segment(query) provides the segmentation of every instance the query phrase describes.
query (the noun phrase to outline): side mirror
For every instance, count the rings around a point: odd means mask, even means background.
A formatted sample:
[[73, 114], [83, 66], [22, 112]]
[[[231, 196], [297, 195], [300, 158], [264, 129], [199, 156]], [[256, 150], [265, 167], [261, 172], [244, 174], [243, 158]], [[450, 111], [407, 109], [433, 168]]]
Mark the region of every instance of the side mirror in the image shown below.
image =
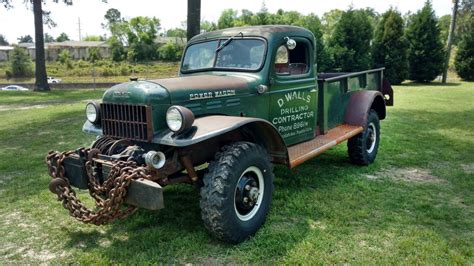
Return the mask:
[[296, 44], [297, 45], [295, 40], [288, 37], [285, 37], [285, 38], [287, 41], [286, 45], [289, 50], [292, 50], [296, 48]]

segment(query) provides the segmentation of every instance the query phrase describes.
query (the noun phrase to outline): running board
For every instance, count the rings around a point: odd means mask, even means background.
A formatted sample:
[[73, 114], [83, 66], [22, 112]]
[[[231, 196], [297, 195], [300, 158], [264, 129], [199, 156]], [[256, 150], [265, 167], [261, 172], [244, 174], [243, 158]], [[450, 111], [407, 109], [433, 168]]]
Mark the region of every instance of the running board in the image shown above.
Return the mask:
[[349, 139], [363, 131], [363, 127], [360, 126], [342, 125], [329, 130], [326, 134], [320, 135], [313, 139], [309, 141], [297, 144], [289, 147], [288, 149], [290, 168], [294, 168], [302, 163], [319, 155], [325, 151], [331, 148], [344, 141]]

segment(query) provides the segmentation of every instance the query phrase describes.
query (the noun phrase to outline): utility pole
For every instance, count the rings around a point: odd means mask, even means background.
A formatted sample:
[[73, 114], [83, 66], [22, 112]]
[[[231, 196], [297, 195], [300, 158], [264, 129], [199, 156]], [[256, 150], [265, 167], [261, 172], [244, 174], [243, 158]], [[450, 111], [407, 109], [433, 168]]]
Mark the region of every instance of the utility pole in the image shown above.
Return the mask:
[[78, 29], [79, 41], [83, 40], [82, 39], [81, 32], [81, 24], [80, 17], [78, 17]]
[[453, 4], [454, 4], [453, 10], [451, 18], [449, 34], [447, 42], [447, 52], [443, 75], [442, 78], [442, 83], [446, 83], [449, 65], [450, 57], [454, 35], [456, 20], [457, 14], [458, 12], [459, 0], [453, 0]]

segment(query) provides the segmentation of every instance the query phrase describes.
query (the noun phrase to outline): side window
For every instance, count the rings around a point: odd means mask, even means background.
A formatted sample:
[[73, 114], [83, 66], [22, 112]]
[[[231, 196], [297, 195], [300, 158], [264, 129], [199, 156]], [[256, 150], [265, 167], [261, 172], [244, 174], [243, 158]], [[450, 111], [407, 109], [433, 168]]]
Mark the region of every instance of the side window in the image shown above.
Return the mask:
[[306, 43], [302, 42], [297, 42], [295, 49], [289, 51], [285, 45], [280, 46], [277, 51], [275, 62], [275, 72], [279, 75], [299, 75], [307, 73], [309, 70], [309, 54], [308, 48]]
[[289, 75], [289, 53], [287, 48], [285, 45], [281, 45], [278, 49], [276, 54], [275, 63], [275, 72], [280, 75]]

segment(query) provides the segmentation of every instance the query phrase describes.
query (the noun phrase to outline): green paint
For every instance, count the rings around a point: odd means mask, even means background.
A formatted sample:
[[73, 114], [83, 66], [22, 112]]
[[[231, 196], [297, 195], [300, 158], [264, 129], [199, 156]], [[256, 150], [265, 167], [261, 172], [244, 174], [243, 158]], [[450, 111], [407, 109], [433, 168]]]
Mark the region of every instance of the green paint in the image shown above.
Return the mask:
[[[257, 65], [244, 67], [246, 63], [250, 64], [252, 59], [239, 59], [243, 65], [235, 64], [241, 69], [227, 69], [217, 68], [224, 63], [217, 60], [226, 60], [225, 49], [239, 49], [239, 37], [235, 38], [227, 47], [222, 49], [219, 55], [213, 54], [214, 48], [206, 50], [212, 54], [205, 60], [216, 60], [210, 67], [200, 71], [183, 71], [179, 73], [180, 77], [204, 75], [238, 78], [245, 80], [245, 85], [238, 88], [231, 88], [231, 83], [217, 87], [189, 86], [180, 86], [170, 89], [160, 85], [160, 80], [152, 81], [137, 81], [120, 84], [106, 91], [103, 98], [103, 102], [114, 103], [141, 104], [152, 106], [153, 122], [155, 135], [167, 129], [165, 118], [166, 109], [173, 105], [182, 105], [192, 110], [196, 117], [219, 114], [220, 115], [258, 117], [271, 122], [279, 131], [288, 146], [293, 144], [314, 138], [319, 129], [322, 134], [343, 122], [344, 114], [351, 92], [363, 89], [377, 90], [381, 87], [382, 71], [356, 73], [327, 81], [317, 79], [314, 37], [310, 31], [299, 27], [283, 26], [258, 26], [228, 29], [199, 35], [191, 40], [188, 47], [196, 43], [211, 42], [216, 45], [242, 32], [244, 39], [262, 40], [265, 45], [264, 60]], [[286, 37], [290, 37], [298, 43], [294, 51], [288, 51], [289, 63], [296, 62], [301, 64], [288, 65], [288, 70], [277, 69], [275, 65], [277, 50], [286, 44]], [[265, 93], [259, 95], [257, 88], [260, 84], [269, 87]], [[194, 59], [187, 58], [186, 64], [195, 63]], [[297, 53], [304, 56], [293, 56]]]

